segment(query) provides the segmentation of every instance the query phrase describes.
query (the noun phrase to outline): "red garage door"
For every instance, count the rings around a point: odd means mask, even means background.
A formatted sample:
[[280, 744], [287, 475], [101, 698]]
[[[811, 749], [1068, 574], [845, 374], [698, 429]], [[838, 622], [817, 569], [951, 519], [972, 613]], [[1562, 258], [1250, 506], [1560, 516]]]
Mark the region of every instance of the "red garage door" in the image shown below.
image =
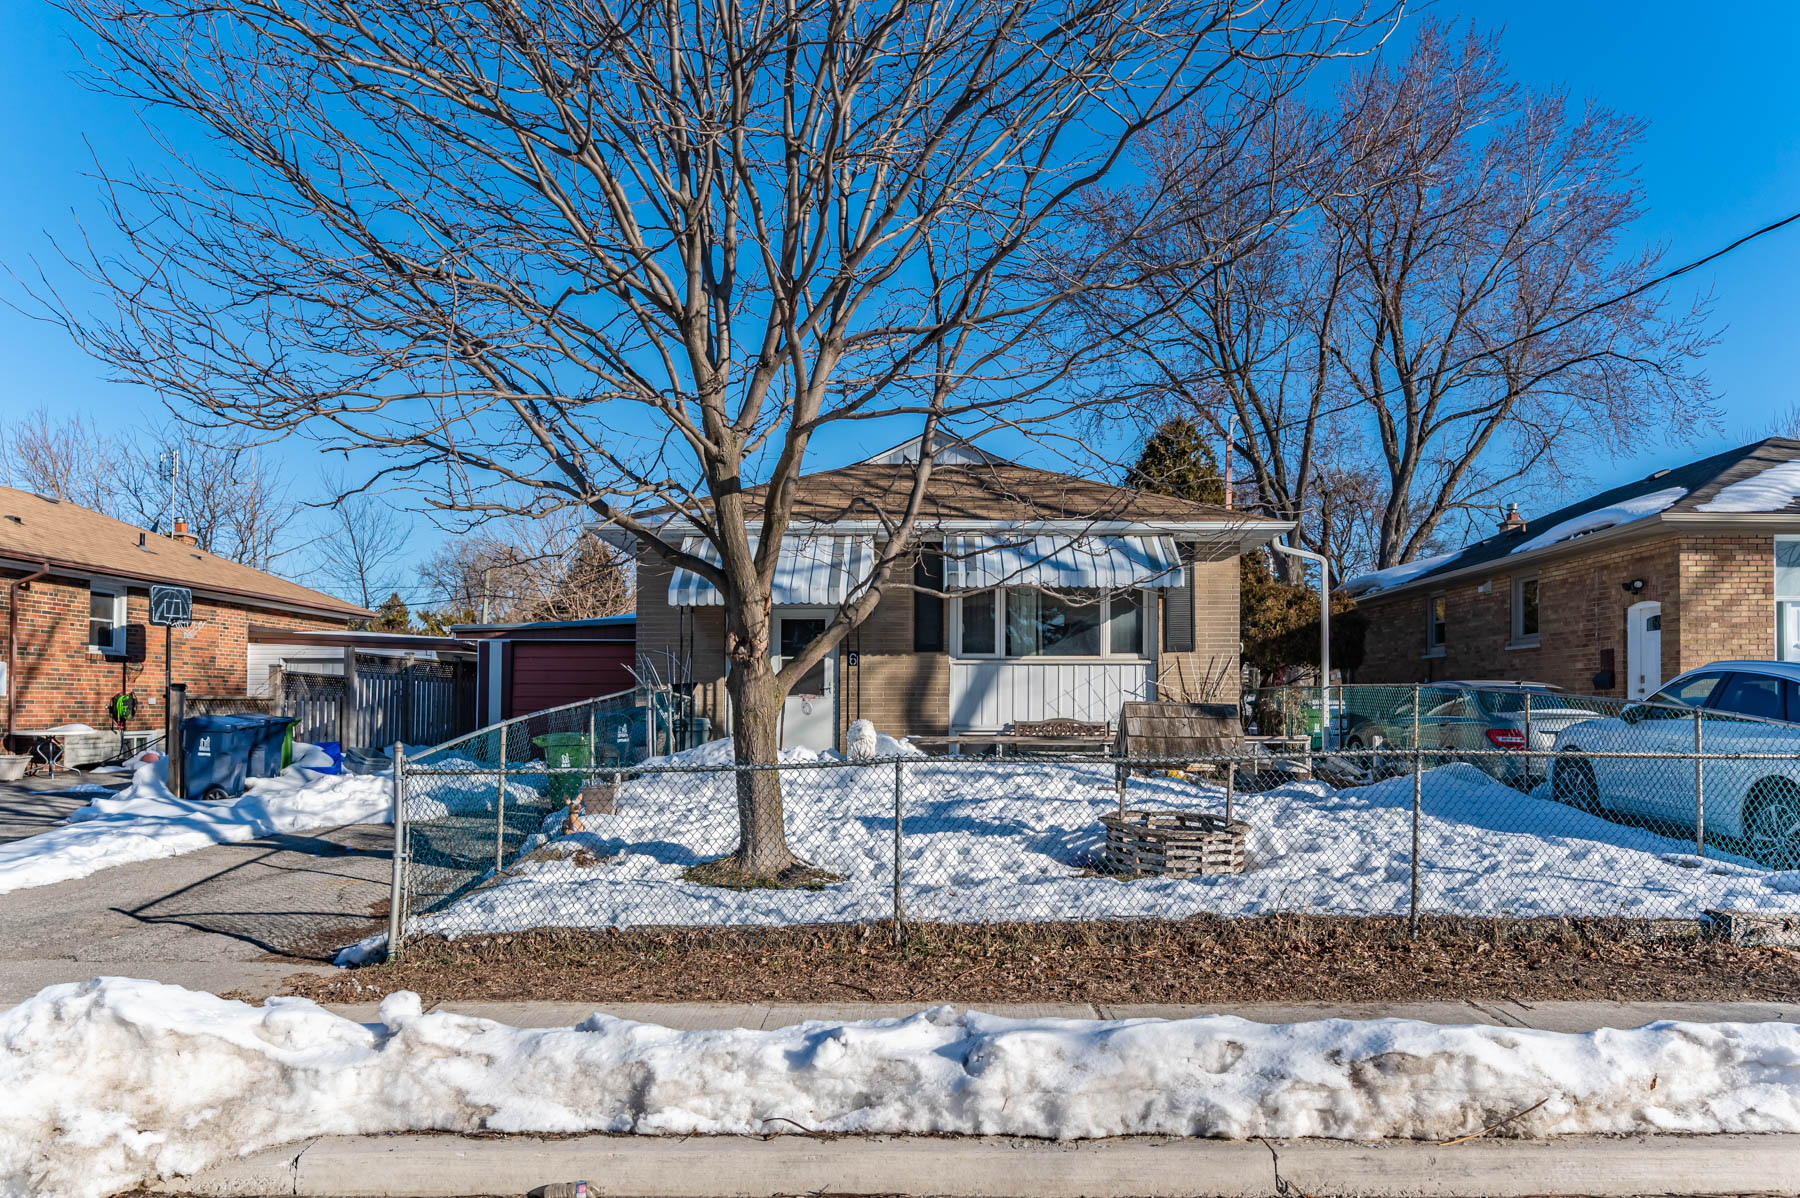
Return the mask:
[[635, 659], [635, 643], [559, 642], [518, 641], [509, 646], [511, 656], [507, 715], [522, 715], [632, 688], [636, 684], [629, 670]]

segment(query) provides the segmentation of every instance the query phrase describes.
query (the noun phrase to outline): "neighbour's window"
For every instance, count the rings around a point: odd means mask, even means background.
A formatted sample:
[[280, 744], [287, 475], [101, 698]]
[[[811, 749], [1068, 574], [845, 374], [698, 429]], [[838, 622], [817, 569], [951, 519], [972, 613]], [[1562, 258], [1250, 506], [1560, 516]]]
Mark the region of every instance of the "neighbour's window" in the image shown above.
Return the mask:
[[1800, 537], [1779, 537], [1774, 537], [1777, 658], [1787, 661], [1800, 661]]
[[1533, 578], [1514, 579], [1513, 588], [1512, 619], [1512, 643], [1517, 644], [1536, 644], [1539, 636], [1539, 579]]
[[1447, 597], [1442, 593], [1430, 597], [1427, 602], [1427, 650], [1441, 649], [1445, 646], [1447, 626]]
[[1745, 673], [1732, 673], [1713, 706], [1718, 709], [1742, 715], [1773, 720], [1783, 720], [1785, 716], [1781, 679]]
[[[1650, 704], [1665, 704], [1693, 708], [1704, 706], [1723, 677], [1722, 673], [1713, 672], [1696, 675], [1678, 682], [1658, 692], [1644, 702]], [[1652, 718], [1682, 718], [1685, 713], [1652, 707], [1646, 714]]]
[[89, 644], [91, 651], [116, 655], [125, 653], [126, 622], [125, 609], [125, 591], [123, 587], [99, 582], [90, 582]]
[[[944, 601], [940, 594], [929, 594], [922, 591], [913, 591], [913, 651], [937, 653], [945, 650]], [[914, 586], [940, 592], [944, 590], [944, 560], [940, 551], [927, 550], [921, 553], [914, 566]]]

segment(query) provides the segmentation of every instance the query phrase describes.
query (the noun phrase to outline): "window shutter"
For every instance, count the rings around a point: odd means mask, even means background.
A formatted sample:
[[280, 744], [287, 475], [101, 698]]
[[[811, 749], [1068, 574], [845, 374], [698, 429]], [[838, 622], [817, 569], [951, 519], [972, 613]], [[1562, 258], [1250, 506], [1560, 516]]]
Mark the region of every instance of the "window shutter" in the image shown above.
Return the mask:
[[[945, 625], [945, 602], [941, 595], [914, 591], [913, 596], [913, 651], [919, 653], [940, 653], [946, 650]], [[913, 570], [914, 585], [941, 592], [944, 588], [944, 563], [942, 553], [934, 550], [927, 550], [920, 553]]]
[[1180, 585], [1166, 589], [1162, 612], [1162, 645], [1165, 652], [1192, 652], [1195, 648], [1193, 570], [1192, 563], [1184, 560]]

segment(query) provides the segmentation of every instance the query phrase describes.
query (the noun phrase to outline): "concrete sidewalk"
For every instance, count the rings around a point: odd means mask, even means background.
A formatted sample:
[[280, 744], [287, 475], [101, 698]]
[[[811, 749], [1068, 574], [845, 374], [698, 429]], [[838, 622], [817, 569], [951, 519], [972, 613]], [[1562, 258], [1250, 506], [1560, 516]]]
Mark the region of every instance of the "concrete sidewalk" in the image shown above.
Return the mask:
[[316, 1139], [261, 1152], [155, 1188], [161, 1192], [208, 1196], [274, 1195], [435, 1198], [528, 1194], [588, 1178], [595, 1193], [661, 1198], [822, 1193], [935, 1195], [952, 1198], [1103, 1198], [1153, 1194], [1264, 1198], [1282, 1191], [1276, 1177], [1311, 1198], [1357, 1195], [1461, 1196], [1593, 1195], [1597, 1196], [1789, 1193], [1800, 1172], [1800, 1136], [1632, 1137], [1524, 1141], [1483, 1138], [1452, 1145], [1401, 1140], [1372, 1144], [1319, 1140], [1255, 1142], [1137, 1137], [1095, 1141], [1055, 1142], [993, 1137], [811, 1137], [795, 1134], [762, 1139], [741, 1137], [584, 1136], [558, 1140], [414, 1135]]

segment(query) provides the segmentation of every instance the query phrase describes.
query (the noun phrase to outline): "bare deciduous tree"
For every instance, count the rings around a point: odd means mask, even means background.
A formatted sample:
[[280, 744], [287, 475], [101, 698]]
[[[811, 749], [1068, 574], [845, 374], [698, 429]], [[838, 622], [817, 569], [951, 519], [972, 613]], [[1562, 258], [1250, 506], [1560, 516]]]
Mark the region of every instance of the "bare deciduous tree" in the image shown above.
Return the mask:
[[[41, 408], [0, 432], [0, 461], [8, 484], [54, 496], [167, 535], [175, 518], [185, 519], [201, 550], [263, 570], [271, 569], [289, 547], [297, 513], [279, 469], [243, 433], [217, 430], [209, 436], [173, 436], [130, 429], [110, 433], [81, 413], [59, 418]], [[171, 481], [161, 469], [165, 453], [179, 450], [179, 467]]]
[[404, 573], [403, 560], [410, 530], [386, 497], [346, 485], [340, 477], [326, 480], [338, 497], [324, 507], [325, 528], [314, 544], [314, 574], [326, 588], [369, 610], [383, 602], [383, 591], [394, 593]]
[[[125, 376], [149, 382], [200, 418], [314, 432], [333, 447], [379, 454], [385, 485], [413, 484], [436, 507], [478, 519], [515, 511], [579, 507], [635, 537], [650, 560], [694, 571], [721, 590], [737, 760], [774, 761], [782, 694], [873, 608], [910, 546], [933, 455], [922, 454], [907, 504], [890, 513], [873, 574], [778, 674], [771, 664], [771, 583], [809, 445], [831, 423], [901, 421], [933, 447], [940, 429], [1041, 426], [1069, 411], [1054, 395], [1089, 359], [1079, 344], [1052, 362], [1031, 359], [1048, 316], [1075, 294], [1120, 282], [1109, 270], [1063, 278], [1046, 252], [1070, 234], [1070, 202], [1111, 171], [1136, 135], [1182, 102], [1201, 105], [1222, 125], [1257, 116], [1265, 70], [1337, 53], [1364, 26], [1314, 0], [1113, 0], [649, 3], [381, 0], [71, 0], [97, 47], [99, 86], [195, 123], [223, 149], [167, 178], [133, 173], [110, 180], [108, 195], [136, 253], [92, 263], [90, 277], [118, 300], [118, 319], [89, 319], [51, 301], [78, 340]], [[741, 772], [736, 870], [766, 878], [791, 869], [777, 775]], [[705, 539], [713, 559], [683, 551], [683, 533], [642, 513], [660, 507]]]
[[634, 598], [631, 565], [617, 549], [596, 538], [574, 514], [564, 510], [542, 518], [510, 517], [471, 534], [451, 538], [421, 566], [421, 576], [448, 608], [500, 622], [591, 619], [630, 612]]
[[[1528, 480], [1555, 488], [1585, 459], [1641, 445], [1648, 435], [1679, 436], [1712, 419], [1710, 390], [1696, 363], [1709, 343], [1700, 306], [1672, 309], [1650, 293], [1603, 305], [1655, 276], [1659, 253], [1620, 246], [1643, 201], [1625, 161], [1642, 124], [1556, 93], [1531, 93], [1508, 81], [1493, 37], [1457, 37], [1428, 24], [1403, 64], [1358, 71], [1327, 110], [1279, 109], [1230, 172], [1202, 166], [1220, 135], [1205, 118], [1169, 122], [1144, 144], [1150, 194], [1182, 192], [1185, 212], [1149, 226], [1139, 251], [1156, 259], [1184, 255], [1191, 243], [1246, 243], [1246, 249], [1183, 293], [1161, 283], [1127, 307], [1130, 333], [1154, 367], [1144, 381], [1153, 412], [1187, 409], [1247, 463], [1258, 501], [1274, 514], [1301, 521], [1305, 542], [1351, 566], [1390, 566], [1426, 553], [1456, 515], [1490, 511], [1499, 496]], [[1110, 221], [1123, 226], [1149, 209], [1142, 200]], [[1271, 173], [1262, 163], [1288, 160], [1301, 167]]]

